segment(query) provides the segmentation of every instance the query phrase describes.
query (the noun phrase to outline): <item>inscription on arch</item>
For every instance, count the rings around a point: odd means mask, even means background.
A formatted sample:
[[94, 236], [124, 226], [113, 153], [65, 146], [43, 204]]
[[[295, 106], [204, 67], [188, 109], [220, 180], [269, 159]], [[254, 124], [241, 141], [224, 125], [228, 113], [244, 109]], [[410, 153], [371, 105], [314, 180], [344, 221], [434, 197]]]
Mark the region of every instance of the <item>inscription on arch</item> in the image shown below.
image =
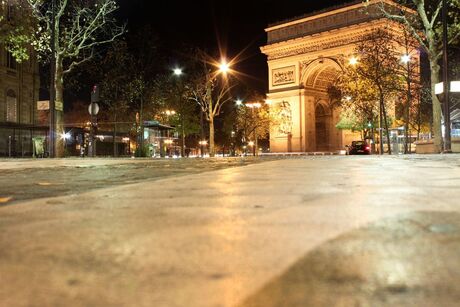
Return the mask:
[[272, 70], [272, 85], [275, 86], [287, 84], [294, 83], [296, 82], [295, 77], [295, 66], [287, 66], [289, 67], [285, 67]]

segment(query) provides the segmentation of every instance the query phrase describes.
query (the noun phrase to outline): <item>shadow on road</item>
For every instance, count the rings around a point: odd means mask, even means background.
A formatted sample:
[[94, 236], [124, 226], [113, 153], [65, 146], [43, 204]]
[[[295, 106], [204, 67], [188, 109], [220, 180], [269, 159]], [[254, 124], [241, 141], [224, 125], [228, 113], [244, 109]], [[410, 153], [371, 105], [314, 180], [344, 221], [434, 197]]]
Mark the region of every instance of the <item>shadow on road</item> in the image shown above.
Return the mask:
[[383, 220], [341, 236], [319, 247], [290, 267], [281, 275], [246, 300], [240, 307], [319, 306], [457, 306], [460, 301], [460, 220], [460, 214], [452, 212], [417, 212]]

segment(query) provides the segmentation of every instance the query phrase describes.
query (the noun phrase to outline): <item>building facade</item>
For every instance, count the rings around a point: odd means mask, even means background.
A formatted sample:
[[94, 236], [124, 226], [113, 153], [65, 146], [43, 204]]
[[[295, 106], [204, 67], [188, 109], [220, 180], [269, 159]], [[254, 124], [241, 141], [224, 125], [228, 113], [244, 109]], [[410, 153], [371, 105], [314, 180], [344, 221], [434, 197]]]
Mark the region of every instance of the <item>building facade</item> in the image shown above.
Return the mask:
[[[30, 59], [21, 63], [17, 63], [12, 54], [5, 49], [4, 46], [0, 46], [0, 156], [32, 156], [32, 137], [39, 135], [46, 136], [46, 128], [37, 126], [38, 119], [37, 112], [37, 104], [39, 92], [39, 82], [38, 65], [37, 60], [32, 51]], [[10, 9], [5, 12], [11, 14]], [[9, 20], [10, 16], [4, 19]]]
[[270, 26], [265, 30], [267, 34], [267, 45], [260, 49], [268, 57], [269, 91], [267, 98], [273, 107], [282, 108], [286, 122], [280, 126], [272, 127], [270, 134], [270, 152], [310, 152], [325, 151], [330, 152], [344, 149], [352, 140], [359, 139], [360, 135], [348, 130], [340, 130], [335, 127], [340, 119], [341, 108], [334, 107], [327, 91], [328, 87], [333, 84], [353, 54], [357, 42], [365, 35], [380, 28], [387, 28], [401, 29], [398, 25], [383, 16], [379, 7], [383, 3], [389, 11], [403, 9], [391, 1], [371, 0], [366, 6], [361, 0]]

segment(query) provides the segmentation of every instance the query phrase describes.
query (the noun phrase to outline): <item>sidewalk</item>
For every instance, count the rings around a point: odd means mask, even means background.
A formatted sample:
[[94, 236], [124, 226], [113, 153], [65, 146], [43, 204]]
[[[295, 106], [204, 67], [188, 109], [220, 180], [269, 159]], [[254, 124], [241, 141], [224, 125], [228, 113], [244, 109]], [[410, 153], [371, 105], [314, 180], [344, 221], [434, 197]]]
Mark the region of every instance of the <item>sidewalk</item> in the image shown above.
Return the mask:
[[45, 158], [38, 158], [34, 159], [30, 158], [26, 159], [0, 159], [0, 170], [12, 170], [16, 169], [39, 168], [66, 167], [86, 167], [91, 166], [110, 165], [121, 164], [134, 163], [144, 160], [139, 158], [135, 159], [129, 158], [82, 158], [72, 157], [70, 158], [53, 159]]
[[[460, 211], [460, 165], [458, 155], [444, 160], [430, 156], [414, 159], [401, 159], [390, 157], [344, 157], [333, 156], [276, 161], [132, 185], [126, 185], [77, 195], [38, 200], [0, 208], [0, 274], [2, 282], [0, 289], [0, 306], [183, 306], [279, 306], [276, 302], [289, 302], [286, 306], [327, 306], [390, 306], [396, 297], [406, 299], [403, 304], [414, 303], [418, 306], [429, 306], [430, 302], [444, 302], [443, 306], [448, 306], [458, 298], [454, 294], [460, 284], [459, 257], [458, 252], [448, 252], [460, 235], [457, 225], [445, 216], [455, 218]], [[334, 241], [336, 251], [328, 261], [338, 261], [342, 252], [365, 257], [354, 263], [343, 263], [337, 267], [348, 270], [345, 279], [338, 270], [325, 278], [333, 283], [306, 298], [299, 298], [303, 283], [291, 283], [298, 278], [312, 278], [302, 261], [328, 246]], [[386, 223], [384, 219], [413, 219], [415, 224], [427, 210], [433, 217], [423, 229], [435, 229], [427, 233], [413, 232], [413, 236], [428, 236], [446, 248], [441, 260], [423, 252], [430, 242], [407, 241], [403, 245], [410, 249], [410, 262], [396, 261], [399, 249], [379, 248], [378, 229], [393, 234], [383, 240], [391, 243], [407, 231], [403, 223]], [[350, 243], [338, 244], [355, 232], [359, 238], [364, 227], [371, 227], [365, 240], [379, 252], [371, 252], [369, 246], [351, 247]], [[361, 281], [365, 290], [358, 295], [350, 295], [352, 286]], [[404, 274], [414, 263], [423, 277]], [[317, 262], [316, 267], [331, 267], [330, 263]], [[450, 275], [443, 285], [444, 274]], [[439, 288], [429, 286], [436, 281]], [[436, 263], [438, 271], [431, 270]], [[293, 280], [291, 273], [296, 268]]]

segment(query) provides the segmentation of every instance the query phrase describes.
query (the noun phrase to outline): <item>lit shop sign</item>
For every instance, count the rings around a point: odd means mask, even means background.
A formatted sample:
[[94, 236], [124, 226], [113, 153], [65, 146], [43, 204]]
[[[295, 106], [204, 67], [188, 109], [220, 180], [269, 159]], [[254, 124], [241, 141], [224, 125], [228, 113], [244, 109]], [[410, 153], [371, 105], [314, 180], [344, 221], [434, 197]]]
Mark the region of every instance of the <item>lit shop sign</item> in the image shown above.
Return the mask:
[[[460, 81], [451, 81], [450, 84], [450, 92], [460, 92]], [[442, 82], [435, 84], [435, 94], [442, 94], [444, 91], [444, 83]]]

